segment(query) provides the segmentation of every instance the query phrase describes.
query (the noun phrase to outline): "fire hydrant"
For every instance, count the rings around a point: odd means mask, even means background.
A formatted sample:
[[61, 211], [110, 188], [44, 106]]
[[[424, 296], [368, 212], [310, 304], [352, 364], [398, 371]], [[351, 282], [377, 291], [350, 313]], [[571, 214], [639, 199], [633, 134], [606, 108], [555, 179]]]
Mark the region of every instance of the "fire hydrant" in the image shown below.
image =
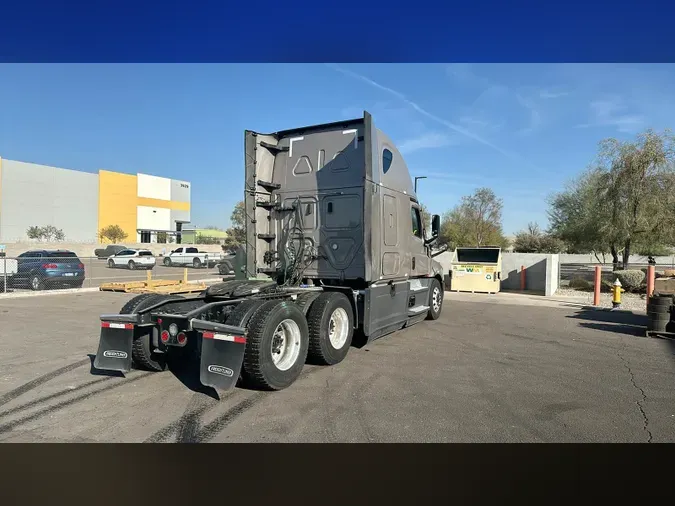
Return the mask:
[[617, 278], [613, 286], [612, 291], [613, 296], [612, 303], [613, 309], [618, 309], [621, 304], [621, 293], [626, 291], [622, 287], [622, 285], [618, 278]]

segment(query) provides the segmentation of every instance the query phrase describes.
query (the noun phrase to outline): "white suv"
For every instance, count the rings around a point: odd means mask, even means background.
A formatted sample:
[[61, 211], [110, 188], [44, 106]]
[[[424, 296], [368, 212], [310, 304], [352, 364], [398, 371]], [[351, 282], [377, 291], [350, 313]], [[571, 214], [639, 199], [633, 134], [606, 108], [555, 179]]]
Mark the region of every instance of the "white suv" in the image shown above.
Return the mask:
[[126, 249], [108, 257], [107, 262], [109, 268], [124, 267], [133, 270], [138, 268], [147, 269], [152, 269], [156, 264], [156, 259], [151, 251], [142, 249]]

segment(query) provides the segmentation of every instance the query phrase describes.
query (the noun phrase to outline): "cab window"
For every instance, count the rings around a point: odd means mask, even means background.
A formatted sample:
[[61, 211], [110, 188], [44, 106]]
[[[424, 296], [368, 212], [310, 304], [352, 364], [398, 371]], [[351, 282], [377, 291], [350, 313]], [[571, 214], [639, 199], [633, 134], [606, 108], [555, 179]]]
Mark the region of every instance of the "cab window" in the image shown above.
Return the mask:
[[423, 235], [422, 226], [420, 216], [419, 209], [412, 207], [411, 209], [412, 229], [413, 235], [422, 239]]
[[391, 166], [393, 160], [393, 156], [392, 152], [388, 149], [384, 149], [382, 155], [383, 173], [387, 173]]

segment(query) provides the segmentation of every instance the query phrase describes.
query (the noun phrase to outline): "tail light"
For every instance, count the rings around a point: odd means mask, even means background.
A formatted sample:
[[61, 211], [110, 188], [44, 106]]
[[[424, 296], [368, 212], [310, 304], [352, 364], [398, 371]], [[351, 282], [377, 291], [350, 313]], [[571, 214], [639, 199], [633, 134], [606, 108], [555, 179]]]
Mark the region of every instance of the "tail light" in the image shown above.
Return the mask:
[[177, 335], [177, 340], [178, 342], [181, 346], [186, 344], [187, 340], [187, 337], [185, 333], [181, 332]]
[[162, 332], [160, 337], [162, 342], [165, 343], [169, 341], [169, 332], [165, 330]]
[[80, 263], [78, 265], [79, 270], [80, 269], [84, 269], [84, 264]]
[[45, 269], [56, 269], [58, 268], [57, 264], [51, 263], [47, 263], [42, 265], [42, 267]]

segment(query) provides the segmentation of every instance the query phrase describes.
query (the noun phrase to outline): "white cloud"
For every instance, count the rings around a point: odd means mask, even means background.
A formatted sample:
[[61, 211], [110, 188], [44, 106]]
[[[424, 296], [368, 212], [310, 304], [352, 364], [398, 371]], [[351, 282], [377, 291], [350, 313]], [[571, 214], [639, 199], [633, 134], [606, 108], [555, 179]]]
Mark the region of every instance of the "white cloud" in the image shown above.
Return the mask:
[[570, 95], [570, 93], [565, 91], [561, 91], [559, 92], [543, 89], [539, 91], [539, 97], [543, 99], [552, 99], [559, 98]]
[[529, 134], [535, 131], [540, 127], [542, 122], [541, 115], [539, 111], [531, 100], [524, 97], [517, 93], [516, 97], [519, 103], [529, 111], [529, 123], [527, 127], [521, 129], [519, 133], [524, 134]]
[[325, 64], [335, 70], [356, 79], [366, 83], [389, 94], [394, 96], [422, 115], [438, 123], [459, 134], [489, 147], [507, 157], [513, 159], [520, 159], [520, 157], [501, 148], [480, 136], [465, 128], [454, 123], [439, 117], [429, 112], [408, 98], [403, 94], [391, 88], [382, 85], [362, 75], [343, 68], [334, 64]]
[[429, 132], [419, 136], [405, 140], [399, 144], [399, 150], [404, 154], [408, 154], [423, 149], [427, 149], [445, 147], [457, 143], [457, 140], [445, 134], [437, 132]]
[[618, 131], [624, 133], [636, 133], [645, 123], [644, 115], [627, 112], [627, 107], [623, 98], [617, 95], [611, 95], [592, 101], [589, 105], [591, 112], [591, 117], [589, 123], [578, 125], [579, 128], [600, 127], [598, 126], [613, 127]]
[[[528, 118], [526, 126], [520, 129], [517, 133], [524, 134], [531, 134], [540, 128], [543, 122], [541, 112], [533, 99], [553, 98], [560, 97], [568, 93], [541, 89], [526, 90], [521, 87], [517, 90], [503, 84], [494, 82], [473, 72], [468, 64], [451, 64], [446, 67], [446, 72], [456, 83], [478, 89], [479, 93], [468, 108], [463, 118], [481, 116], [481, 125], [475, 124], [475, 127], [481, 130], [497, 130], [506, 124], [506, 118], [497, 119], [493, 116], [507, 104], [514, 102], [526, 109]], [[487, 120], [488, 110], [491, 118]], [[466, 123], [460, 119], [460, 123]]]

